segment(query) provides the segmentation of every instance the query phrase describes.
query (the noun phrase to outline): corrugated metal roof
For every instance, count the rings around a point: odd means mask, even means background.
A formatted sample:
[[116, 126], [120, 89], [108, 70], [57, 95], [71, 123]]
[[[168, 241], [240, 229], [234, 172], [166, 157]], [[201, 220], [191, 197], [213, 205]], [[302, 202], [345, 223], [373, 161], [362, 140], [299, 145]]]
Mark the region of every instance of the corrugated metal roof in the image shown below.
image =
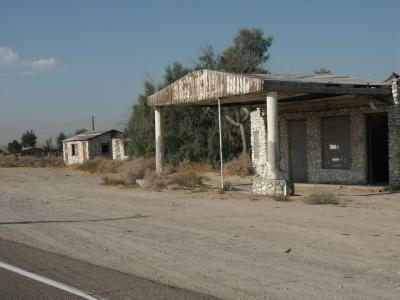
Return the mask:
[[326, 95], [364, 95], [387, 96], [391, 95], [390, 83], [353, 78], [348, 76], [342, 76], [327, 74], [296, 75], [292, 74], [287, 75], [269, 74], [237, 74], [211, 70], [200, 70], [189, 73], [180, 79], [157, 92], [147, 98], [147, 102], [149, 106], [159, 106], [178, 105], [185, 106], [208, 105], [216, 105], [217, 98], [221, 99], [222, 104], [228, 104], [232, 103], [245, 104], [257, 100], [265, 100], [266, 93], [269, 91], [275, 91], [279, 92], [278, 98], [287, 100], [293, 97], [308, 94], [323, 98]]
[[117, 133], [121, 134], [123, 133], [119, 131], [114, 129], [109, 129], [107, 130], [102, 130], [90, 131], [86, 131], [82, 133], [75, 135], [69, 138], [63, 140], [62, 142], [81, 141], [86, 141], [94, 138], [109, 132], [114, 131]]

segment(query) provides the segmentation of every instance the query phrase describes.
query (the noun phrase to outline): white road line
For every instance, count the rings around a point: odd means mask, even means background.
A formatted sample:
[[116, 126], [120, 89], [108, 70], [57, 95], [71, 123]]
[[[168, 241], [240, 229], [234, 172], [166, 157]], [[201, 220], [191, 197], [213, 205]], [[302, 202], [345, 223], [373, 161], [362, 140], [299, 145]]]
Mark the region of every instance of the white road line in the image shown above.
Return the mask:
[[92, 300], [97, 300], [101, 299], [101, 298], [93, 296], [73, 287], [53, 280], [24, 270], [6, 263], [0, 261], [0, 268], [2, 268], [29, 278], [43, 283], [65, 291], [70, 293], [81, 297], [85, 299]]

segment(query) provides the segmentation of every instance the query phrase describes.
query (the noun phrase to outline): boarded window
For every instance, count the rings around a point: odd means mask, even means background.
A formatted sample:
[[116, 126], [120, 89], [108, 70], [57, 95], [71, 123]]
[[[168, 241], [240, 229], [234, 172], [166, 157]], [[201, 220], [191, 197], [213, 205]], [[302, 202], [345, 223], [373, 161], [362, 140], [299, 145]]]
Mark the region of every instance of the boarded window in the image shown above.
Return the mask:
[[257, 159], [259, 158], [260, 146], [259, 135], [259, 131], [254, 131], [253, 134], [254, 141], [253, 142], [253, 148], [254, 158]]
[[342, 117], [328, 117], [322, 119], [322, 153], [323, 165], [322, 163], [324, 169], [349, 169], [351, 165], [350, 144], [350, 116], [344, 116]]
[[72, 144], [71, 146], [71, 150], [72, 156], [76, 156], [77, 155], [76, 152], [76, 147], [77, 145], [76, 144]]

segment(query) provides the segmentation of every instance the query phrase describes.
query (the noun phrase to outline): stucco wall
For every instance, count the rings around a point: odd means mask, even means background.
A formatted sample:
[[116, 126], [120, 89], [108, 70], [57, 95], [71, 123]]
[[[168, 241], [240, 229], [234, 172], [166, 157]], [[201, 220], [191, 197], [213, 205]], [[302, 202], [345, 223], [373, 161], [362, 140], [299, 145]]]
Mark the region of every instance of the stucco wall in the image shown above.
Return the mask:
[[[366, 130], [366, 114], [377, 112], [368, 107], [359, 107], [357, 108], [339, 109], [320, 111], [314, 111], [290, 113], [280, 113], [279, 118], [279, 138], [280, 136], [278, 151], [280, 178], [284, 179], [288, 179], [289, 175], [289, 169], [288, 126], [289, 120], [293, 120], [302, 119], [306, 120], [306, 136], [307, 142], [306, 149], [308, 182], [317, 183], [367, 184], [367, 163]], [[321, 117], [350, 116], [351, 160], [351, 165], [349, 169], [323, 169], [322, 162]], [[262, 114], [262, 110], [258, 109], [251, 112], [251, 138], [252, 148], [254, 148], [254, 133], [257, 132], [261, 133], [259, 139], [261, 144], [266, 145], [266, 123]], [[391, 177], [400, 176], [400, 143], [399, 138], [394, 139], [394, 133], [390, 143], [398, 146], [398, 150], [390, 146], [392, 155], [391, 162]], [[254, 158], [254, 153], [252, 153], [252, 159], [256, 174], [262, 177], [268, 178], [268, 170], [267, 155], [266, 151], [260, 151], [258, 160]], [[400, 133], [400, 108], [397, 114], [398, 128], [396, 132]], [[379, 112], [388, 111], [387, 107], [380, 107]], [[393, 164], [397, 160], [397, 167]], [[394, 132], [393, 127], [389, 126]]]

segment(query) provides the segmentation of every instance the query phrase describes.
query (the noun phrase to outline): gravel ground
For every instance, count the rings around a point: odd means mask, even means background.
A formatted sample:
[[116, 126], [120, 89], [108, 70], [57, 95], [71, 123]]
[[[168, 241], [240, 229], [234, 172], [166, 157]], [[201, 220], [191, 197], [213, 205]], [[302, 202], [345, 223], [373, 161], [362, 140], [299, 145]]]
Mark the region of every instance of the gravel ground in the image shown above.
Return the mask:
[[180, 191], [158, 192], [102, 186], [98, 177], [85, 175], [66, 169], [0, 168], [0, 237], [124, 272], [227, 299], [399, 299], [400, 291], [400, 194], [367, 194], [349, 192], [341, 197], [346, 206], [320, 206], [304, 204], [298, 196], [290, 202], [279, 202], [242, 191], [225, 193]]

